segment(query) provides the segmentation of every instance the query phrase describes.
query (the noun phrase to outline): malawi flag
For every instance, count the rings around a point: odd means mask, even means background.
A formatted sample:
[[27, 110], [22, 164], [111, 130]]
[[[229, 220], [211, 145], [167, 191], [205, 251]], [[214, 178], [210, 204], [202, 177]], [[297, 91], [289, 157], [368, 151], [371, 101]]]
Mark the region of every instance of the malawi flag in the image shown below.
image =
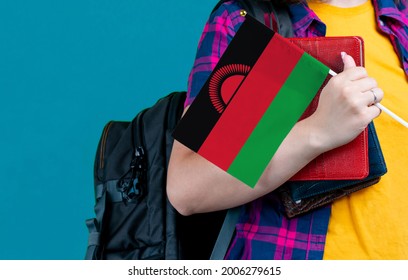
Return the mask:
[[249, 186], [254, 187], [279, 146], [291, 129], [299, 119], [314, 97], [325, 80], [330, 69], [295, 45], [249, 16], [248, 16], [238, 31], [198, 95], [176, 128], [173, 134], [174, 138], [197, 153]]

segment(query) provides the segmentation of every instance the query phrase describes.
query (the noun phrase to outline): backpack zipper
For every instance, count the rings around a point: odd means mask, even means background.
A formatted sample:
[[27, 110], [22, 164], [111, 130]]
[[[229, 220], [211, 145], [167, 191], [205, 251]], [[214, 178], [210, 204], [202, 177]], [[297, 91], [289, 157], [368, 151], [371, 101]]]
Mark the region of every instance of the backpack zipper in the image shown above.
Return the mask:
[[[146, 109], [138, 114], [135, 121], [132, 124], [132, 137], [133, 153], [131, 162], [128, 170], [119, 180], [116, 187], [118, 191], [122, 193], [122, 200], [125, 204], [130, 203], [137, 201], [141, 197], [142, 197], [146, 182], [146, 175], [147, 161], [144, 148], [142, 147], [144, 146], [142, 133], [143, 129], [143, 125], [141, 119], [144, 114]], [[135, 123], [137, 128], [137, 133], [135, 133]], [[138, 142], [137, 140], [135, 144], [135, 137], [137, 137]]]
[[102, 137], [99, 154], [100, 155], [99, 162], [99, 168], [102, 169], [104, 168], [104, 158], [106, 143], [109, 131], [113, 123], [113, 121], [110, 121], [105, 127], [103, 131]]
[[148, 109], [143, 109], [138, 115], [136, 121], [136, 125], [138, 129], [137, 137], [138, 139], [137, 143], [134, 142], [135, 139], [133, 139], [133, 143], [135, 152], [138, 147], [142, 147], [141, 148], [145, 147], [145, 145], [142, 133], [143, 133], [143, 123], [141, 120], [147, 110]]

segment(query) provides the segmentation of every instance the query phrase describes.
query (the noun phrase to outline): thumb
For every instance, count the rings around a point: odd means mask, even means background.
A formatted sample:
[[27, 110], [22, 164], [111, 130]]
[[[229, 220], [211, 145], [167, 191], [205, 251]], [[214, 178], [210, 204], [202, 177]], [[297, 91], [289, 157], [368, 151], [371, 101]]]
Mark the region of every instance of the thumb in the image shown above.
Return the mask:
[[341, 56], [344, 64], [344, 69], [343, 71], [350, 68], [356, 67], [356, 65], [354, 59], [349, 55], [345, 52], [341, 52]]

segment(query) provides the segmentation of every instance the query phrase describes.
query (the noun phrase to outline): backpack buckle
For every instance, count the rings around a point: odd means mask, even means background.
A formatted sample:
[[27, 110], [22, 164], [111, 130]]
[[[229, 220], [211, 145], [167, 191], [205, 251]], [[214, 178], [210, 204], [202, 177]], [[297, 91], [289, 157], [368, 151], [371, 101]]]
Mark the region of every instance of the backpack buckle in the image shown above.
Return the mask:
[[117, 183], [117, 189], [122, 195], [122, 200], [125, 204], [134, 202], [138, 200], [142, 196], [143, 192], [143, 188], [146, 182], [146, 160], [144, 151], [143, 147], [140, 146], [136, 148], [134, 157], [131, 161], [129, 170], [121, 177]]

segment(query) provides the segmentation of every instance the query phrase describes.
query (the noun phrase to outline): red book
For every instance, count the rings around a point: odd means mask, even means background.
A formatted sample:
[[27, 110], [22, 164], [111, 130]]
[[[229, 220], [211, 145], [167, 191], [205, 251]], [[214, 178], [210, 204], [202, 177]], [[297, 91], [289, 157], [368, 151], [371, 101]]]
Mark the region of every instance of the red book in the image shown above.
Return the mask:
[[[368, 137], [367, 128], [351, 142], [345, 145], [322, 154], [306, 166], [291, 178], [291, 180], [347, 180], [362, 179], [368, 176], [369, 172], [368, 151]], [[340, 54], [343, 51], [353, 57], [357, 66], [364, 66], [364, 46], [362, 38], [355, 36], [345, 37], [327, 37], [305, 38], [290, 38], [289, 40], [303, 49], [312, 56], [319, 60], [335, 72], [338, 73], [343, 71], [343, 63]], [[320, 91], [306, 110], [301, 119], [311, 115], [316, 110]], [[322, 87], [327, 83], [329, 77]]]

